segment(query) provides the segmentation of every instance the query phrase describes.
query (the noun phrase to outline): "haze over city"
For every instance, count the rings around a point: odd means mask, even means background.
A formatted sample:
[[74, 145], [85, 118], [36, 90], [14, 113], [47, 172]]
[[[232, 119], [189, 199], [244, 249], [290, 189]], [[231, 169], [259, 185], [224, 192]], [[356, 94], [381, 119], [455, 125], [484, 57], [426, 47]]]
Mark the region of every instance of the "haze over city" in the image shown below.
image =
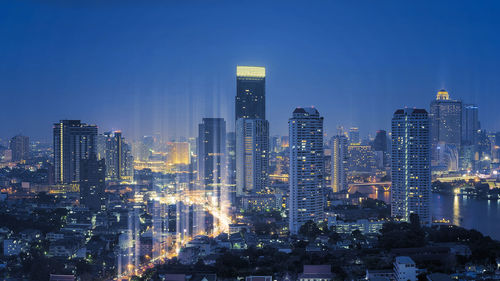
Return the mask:
[[498, 75], [500, 40], [497, 35], [499, 4], [494, 1], [472, 3], [451, 1], [404, 3], [398, 1], [349, 3], [345, 2], [306, 3], [299, 1], [205, 2], [153, 2], [136, 5], [133, 1], [101, 3], [96, 1], [78, 3], [26, 1], [3, 3], [0, 13], [0, 34], [4, 41], [0, 46], [0, 91], [7, 99], [0, 116], [4, 120], [16, 117], [16, 121], [2, 125], [2, 137], [28, 132], [35, 138], [50, 141], [50, 124], [62, 118], [87, 120], [105, 130], [120, 129], [133, 138], [160, 132], [167, 139], [183, 136], [196, 136], [195, 122], [203, 116], [219, 116], [233, 121], [231, 106], [234, 98], [236, 65], [264, 65], [267, 70], [267, 110], [271, 126], [271, 134], [285, 134], [290, 112], [297, 106], [317, 106], [325, 117], [325, 133], [333, 135], [337, 126], [358, 126], [364, 136], [379, 129], [388, 129], [393, 108], [408, 106], [425, 107], [439, 89], [446, 88], [454, 98], [476, 103], [481, 107], [482, 124], [485, 128], [497, 130], [500, 118], [492, 114], [500, 101]]
[[343, 280], [400, 281], [500, 280], [500, 59], [500, 6], [499, 2], [423, 1], [216, 1], [1, 1], [0, 6], [0, 249], [0, 280], [69, 281], [339, 281]]

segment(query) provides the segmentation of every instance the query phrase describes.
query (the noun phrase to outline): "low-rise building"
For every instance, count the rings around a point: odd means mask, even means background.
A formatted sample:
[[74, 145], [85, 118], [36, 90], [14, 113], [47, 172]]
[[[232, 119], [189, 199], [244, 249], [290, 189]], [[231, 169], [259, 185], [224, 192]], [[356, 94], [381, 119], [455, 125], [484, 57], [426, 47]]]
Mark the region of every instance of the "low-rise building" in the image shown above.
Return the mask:
[[344, 234], [349, 234], [358, 229], [363, 235], [370, 234], [379, 234], [385, 222], [380, 220], [370, 221], [372, 220], [363, 219], [357, 220], [353, 222], [346, 222], [341, 220], [337, 220], [335, 215], [328, 218], [328, 226], [333, 228], [337, 233]]
[[396, 281], [416, 281], [417, 279], [417, 273], [416, 275], [417, 270], [415, 262], [409, 257], [407, 256], [399, 256], [395, 258], [394, 267], [394, 276]]
[[331, 271], [331, 266], [329, 265], [304, 265], [303, 273], [299, 274], [297, 281], [330, 281], [334, 278], [334, 274]]

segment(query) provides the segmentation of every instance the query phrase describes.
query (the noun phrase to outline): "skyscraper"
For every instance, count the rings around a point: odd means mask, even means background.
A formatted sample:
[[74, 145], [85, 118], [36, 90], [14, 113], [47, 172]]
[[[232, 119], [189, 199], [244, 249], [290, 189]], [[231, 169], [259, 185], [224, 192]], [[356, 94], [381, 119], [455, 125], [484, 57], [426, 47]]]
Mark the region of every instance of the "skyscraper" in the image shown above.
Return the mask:
[[385, 130], [380, 130], [376, 132], [376, 134], [375, 139], [374, 139], [372, 147], [374, 151], [382, 151], [386, 152], [388, 148], [387, 139], [387, 134]]
[[358, 127], [351, 127], [349, 130], [349, 140], [350, 144], [360, 144], [361, 142], [360, 138], [359, 129]]
[[237, 196], [261, 191], [268, 187], [269, 152], [269, 125], [267, 120], [259, 119], [253, 119], [239, 118], [236, 123], [236, 153], [237, 157], [236, 166], [236, 184]]
[[237, 175], [236, 168], [236, 133], [234, 132], [228, 132], [226, 136], [227, 149], [227, 153], [228, 157], [227, 156], [228, 174], [228, 184], [236, 186], [236, 173]]
[[61, 120], [60, 122], [54, 124], [53, 133], [55, 182], [59, 184], [65, 184], [80, 183], [80, 164], [83, 159], [87, 159], [92, 155], [96, 155], [96, 146], [97, 126], [93, 125], [88, 125], [80, 122], [80, 120]]
[[318, 221], [323, 219], [324, 209], [324, 168], [323, 133], [323, 118], [315, 108], [310, 107], [308, 108], [295, 108], [293, 115], [289, 120], [290, 154], [290, 169], [289, 184], [290, 188], [289, 207], [289, 229], [292, 234], [296, 234], [302, 225], [309, 220]]
[[106, 168], [104, 159], [98, 160], [97, 159], [96, 155], [92, 155], [87, 159], [81, 159], [80, 182], [80, 202], [91, 210], [98, 211], [104, 203], [105, 197], [105, 182]]
[[167, 160], [169, 165], [189, 165], [190, 163], [190, 147], [189, 142], [171, 142], [169, 143], [168, 144], [168, 156]]
[[29, 137], [20, 135], [16, 135], [10, 140], [9, 147], [12, 152], [12, 161], [15, 162], [23, 160], [26, 160], [30, 158], [30, 150]]
[[333, 192], [339, 192], [348, 189], [347, 175], [348, 169], [348, 161], [347, 157], [348, 141], [346, 135], [338, 135], [333, 137], [331, 141], [332, 157], [331, 165], [332, 179], [331, 178]]
[[237, 66], [237, 89], [235, 106], [236, 126], [236, 196], [241, 196], [260, 191], [266, 188], [268, 184], [269, 154], [269, 124], [265, 117], [265, 67], [241, 66]]
[[481, 128], [480, 129], [480, 124], [478, 116], [478, 106], [471, 104], [467, 104], [463, 106], [462, 117], [462, 145], [472, 145], [477, 143], [478, 139], [478, 132]]
[[266, 119], [265, 112], [265, 79], [266, 75], [264, 67], [246, 66], [237, 66], [237, 91], [235, 99], [235, 119], [243, 118], [256, 119]]
[[372, 146], [352, 143], [347, 147], [348, 154], [347, 159], [348, 157], [348, 167], [349, 171], [353, 172], [373, 172], [376, 167], [375, 159], [375, 155], [371, 147]]
[[462, 122], [462, 102], [458, 100], [451, 100], [447, 91], [441, 89], [437, 94], [436, 100], [432, 100], [430, 107], [431, 133], [432, 155], [432, 162], [433, 166], [446, 166], [445, 160], [439, 158], [438, 143], [442, 148], [446, 145], [454, 147], [449, 150], [459, 149], [461, 144], [461, 136], [462, 132], [461, 128]]
[[108, 132], [103, 134], [104, 138], [104, 153], [99, 153], [100, 157], [105, 159], [106, 167], [106, 178], [109, 180], [131, 181], [133, 178], [133, 159], [130, 147], [128, 143], [123, 139], [121, 131], [116, 131], [112, 133]]
[[410, 215], [413, 213], [418, 215], [422, 224], [430, 226], [431, 220], [430, 206], [431, 202], [431, 180], [430, 157], [430, 133], [428, 112], [424, 109], [413, 109], [405, 108], [396, 111], [392, 119], [392, 187], [391, 210], [392, 216], [401, 219], [405, 221], [409, 221]]
[[[390, 165], [389, 160], [390, 156], [388, 150], [388, 145], [387, 134], [385, 130], [380, 130], [376, 132], [376, 134], [375, 139], [374, 139], [372, 147], [376, 157], [380, 155], [381, 155], [382, 159], [382, 163], [381, 163], [383, 167], [386, 167]], [[383, 168], [381, 167], [379, 166], [379, 168]]]
[[199, 126], [198, 145], [198, 177], [201, 187], [206, 191], [208, 196], [214, 198], [220, 207], [221, 196], [221, 192], [226, 179], [226, 162], [227, 158], [226, 153], [226, 121], [222, 118], [203, 118], [202, 122]]
[[227, 180], [228, 196], [229, 204], [232, 205], [236, 203], [236, 178], [237, 174], [236, 167], [236, 132], [228, 132], [226, 136], [226, 140], [227, 168], [228, 173]]

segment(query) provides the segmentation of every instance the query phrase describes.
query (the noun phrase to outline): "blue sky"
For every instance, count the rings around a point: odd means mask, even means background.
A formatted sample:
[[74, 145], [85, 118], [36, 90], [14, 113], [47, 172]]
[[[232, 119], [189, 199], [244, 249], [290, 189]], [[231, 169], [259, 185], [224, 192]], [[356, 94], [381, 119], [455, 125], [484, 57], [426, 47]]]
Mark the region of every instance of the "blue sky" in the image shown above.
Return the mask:
[[183, 136], [196, 136], [196, 127], [202, 117], [226, 117], [229, 127], [234, 126], [235, 65], [257, 65], [267, 67], [267, 112], [272, 134], [287, 134], [287, 121], [295, 107], [315, 105], [325, 118], [325, 130], [330, 136], [338, 125], [359, 126], [363, 136], [378, 129], [388, 129], [391, 116], [395, 109], [406, 106], [427, 108], [439, 88], [447, 88], [452, 97], [479, 104], [481, 125], [488, 130], [500, 130], [500, 35], [500, 1], [259, 1], [132, 1], [0, 1], [0, 82], [1, 110], [0, 137], [9, 137], [21, 132], [36, 139], [50, 140], [52, 124], [60, 119], [80, 119], [89, 123], [98, 124], [101, 130], [121, 129], [129, 138], [160, 132], [168, 139]]

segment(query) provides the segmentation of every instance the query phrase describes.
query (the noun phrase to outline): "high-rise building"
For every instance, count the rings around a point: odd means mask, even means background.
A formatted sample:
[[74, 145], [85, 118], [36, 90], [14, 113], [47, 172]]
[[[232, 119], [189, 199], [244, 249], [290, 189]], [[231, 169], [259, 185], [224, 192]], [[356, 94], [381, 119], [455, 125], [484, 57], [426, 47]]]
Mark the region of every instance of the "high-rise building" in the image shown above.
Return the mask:
[[96, 211], [100, 210], [102, 205], [104, 205], [105, 195], [105, 182], [106, 168], [104, 159], [98, 160], [97, 159], [96, 155], [91, 155], [90, 158], [81, 160], [80, 181], [80, 202], [87, 207], [92, 210]]
[[18, 136], [15, 136], [10, 140], [9, 147], [12, 153], [12, 161], [15, 162], [24, 160], [28, 160], [30, 157], [30, 150], [29, 137], [20, 135], [16, 135]]
[[481, 128], [480, 129], [480, 124], [478, 116], [478, 106], [471, 104], [467, 104], [463, 106], [462, 115], [462, 145], [472, 145], [477, 143], [478, 139], [478, 132]]
[[331, 179], [333, 192], [338, 192], [349, 189], [348, 188], [347, 174], [348, 170], [348, 160], [347, 156], [348, 142], [346, 135], [337, 135], [332, 138], [331, 143], [331, 148], [332, 152], [331, 155], [332, 159], [331, 164], [331, 171], [332, 175]]
[[310, 107], [308, 108], [295, 108], [293, 115], [289, 120], [290, 156], [290, 166], [289, 187], [290, 191], [289, 200], [289, 229], [292, 234], [296, 234], [302, 225], [309, 220], [318, 221], [324, 218], [324, 158], [323, 135], [323, 118], [315, 108]]
[[431, 203], [431, 179], [430, 156], [430, 138], [429, 117], [426, 109], [413, 109], [405, 108], [396, 111], [392, 119], [392, 187], [391, 210], [392, 216], [409, 222], [410, 214], [418, 214], [421, 224], [430, 225], [431, 221], [430, 205]]
[[94, 125], [88, 125], [79, 121], [81, 120], [61, 120], [60, 122], [54, 124], [53, 133], [54, 155], [54, 165], [55, 183], [62, 184], [80, 183], [80, 164], [83, 159], [88, 159], [92, 155], [96, 155], [96, 139], [98, 128]]
[[237, 66], [237, 91], [235, 101], [235, 117], [237, 121], [239, 118], [260, 119], [266, 119], [265, 110], [265, 81], [266, 75], [264, 67], [246, 66]]
[[227, 166], [227, 184], [226, 184], [228, 191], [228, 200], [230, 205], [234, 205], [236, 202], [236, 179], [237, 175], [236, 166], [236, 132], [228, 132], [226, 136], [226, 140]]
[[378, 165], [378, 168], [381, 168], [386, 167], [390, 165], [389, 160], [390, 157], [388, 149], [388, 141], [387, 134], [385, 130], [380, 130], [376, 132], [376, 135], [372, 145], [372, 148], [375, 154], [376, 158], [381, 157], [381, 161], [381, 165]]
[[237, 170], [236, 186], [237, 196], [241, 196], [261, 191], [268, 187], [269, 153], [269, 125], [267, 120], [259, 119], [251, 119], [241, 118], [236, 121], [236, 172]]
[[226, 153], [226, 121], [222, 118], [203, 118], [202, 122], [199, 126], [198, 145], [198, 178], [201, 188], [206, 191], [206, 193], [219, 207], [224, 194], [222, 194], [226, 178], [226, 162], [227, 158]]
[[269, 124], [265, 117], [265, 80], [266, 76], [264, 67], [243, 66], [237, 66], [237, 89], [235, 106], [236, 128], [236, 195], [240, 196], [261, 191], [268, 186], [269, 160]]
[[190, 163], [190, 147], [189, 142], [172, 142], [168, 143], [168, 164], [173, 165], [189, 165]]
[[228, 174], [228, 184], [236, 186], [236, 177], [237, 173], [236, 168], [236, 133], [234, 132], [228, 132], [226, 136], [227, 149], [227, 153], [228, 157], [227, 156]]
[[351, 143], [348, 147], [348, 167], [349, 171], [358, 172], [373, 172], [376, 167], [375, 159], [375, 155], [371, 147], [372, 146]]
[[359, 131], [359, 128], [357, 127], [351, 127], [349, 130], [349, 143], [352, 144], [360, 144], [361, 142]]
[[[123, 139], [121, 131], [107, 132], [99, 136], [99, 140], [104, 139], [104, 152], [98, 152], [99, 158], [104, 158], [106, 165], [106, 179], [111, 180], [131, 181], [133, 178], [133, 158], [129, 144]], [[97, 145], [101, 149], [102, 145]]]
[[448, 92], [444, 90], [440, 90], [437, 94], [436, 100], [433, 100], [430, 105], [430, 114], [429, 114], [431, 125], [432, 163], [433, 166], [446, 166], [444, 159], [439, 159], [438, 143], [439, 145], [441, 143], [440, 147], [447, 145], [454, 146], [458, 151], [461, 144], [461, 138], [462, 132], [461, 128], [462, 124], [462, 102], [458, 100], [454, 100], [450, 99]]
[[375, 139], [374, 139], [372, 147], [374, 151], [384, 151], [384, 152], [388, 150], [387, 135], [386, 131], [384, 130], [380, 130], [376, 132], [376, 134]]

